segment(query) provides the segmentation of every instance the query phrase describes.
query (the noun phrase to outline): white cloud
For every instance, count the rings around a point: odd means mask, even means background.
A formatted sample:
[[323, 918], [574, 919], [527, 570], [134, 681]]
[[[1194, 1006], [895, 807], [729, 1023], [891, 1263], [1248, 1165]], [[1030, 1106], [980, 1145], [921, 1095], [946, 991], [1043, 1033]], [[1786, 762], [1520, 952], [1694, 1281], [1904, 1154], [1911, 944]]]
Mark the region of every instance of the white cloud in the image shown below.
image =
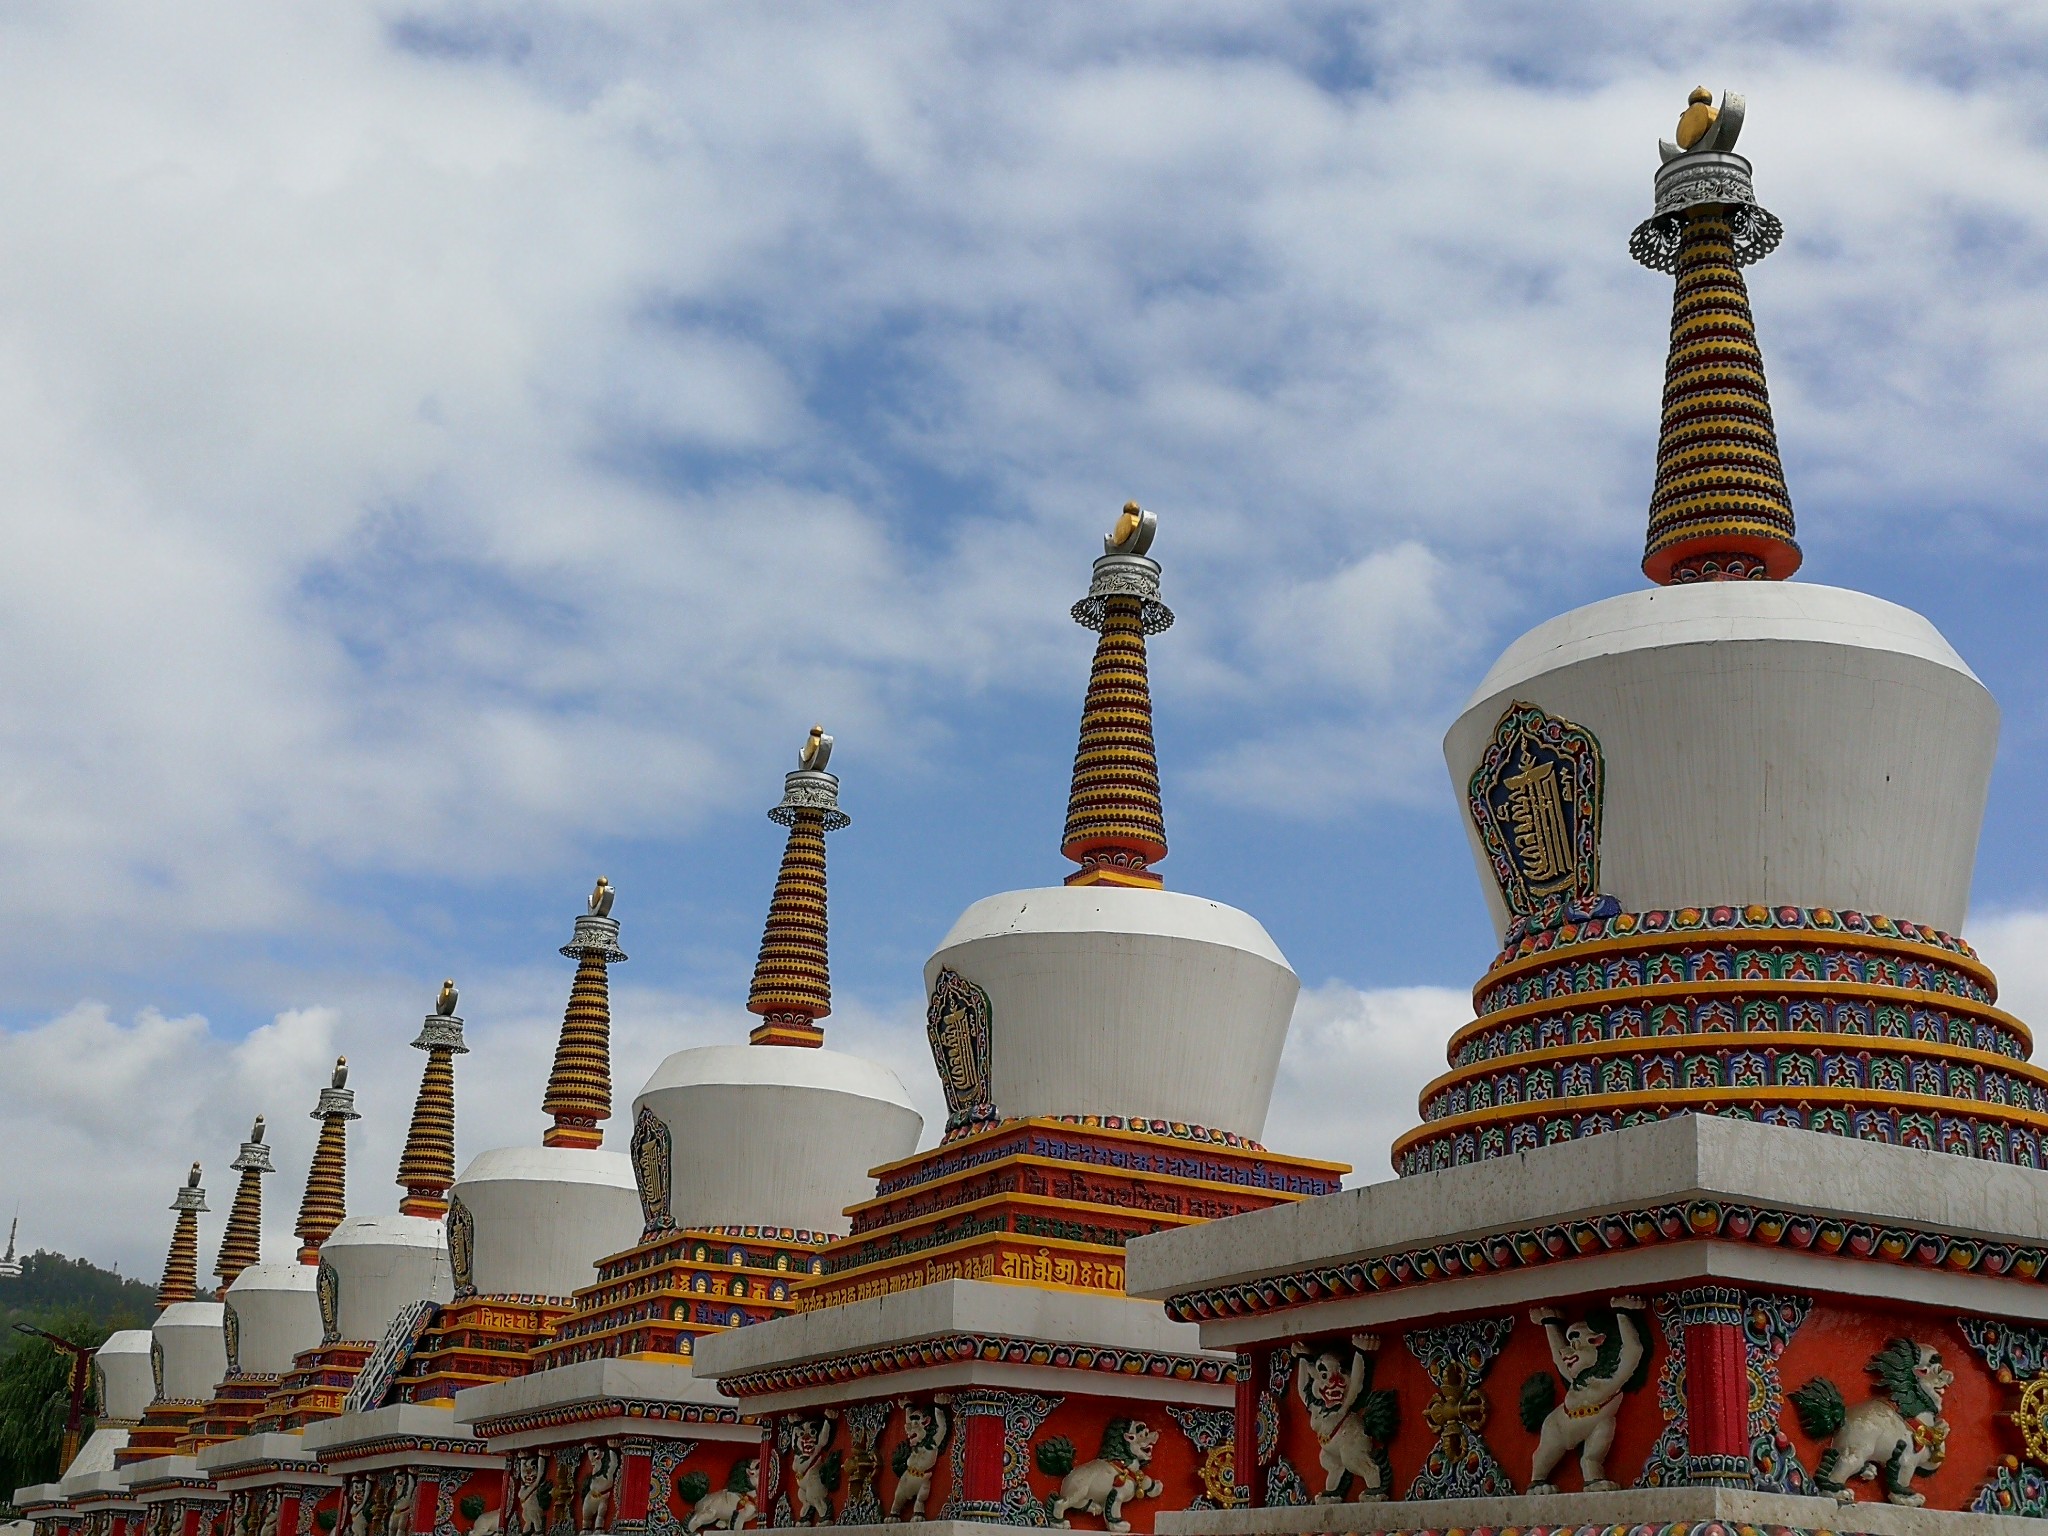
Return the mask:
[[1348, 1162], [1355, 1168], [1348, 1185], [1378, 1182], [1391, 1177], [1390, 1150], [1394, 1139], [1419, 1123], [1418, 1097], [1424, 1085], [1447, 1070], [1445, 1050], [1452, 1031], [1472, 1018], [1469, 994], [1445, 987], [1424, 986], [1365, 990], [1335, 980], [1302, 992], [1282, 1061], [1265, 1141], [1278, 1150]]
[[1998, 978], [1998, 1005], [2038, 1033], [2048, 1033], [2048, 912], [2023, 909], [1989, 913], [1971, 920], [1966, 937]]

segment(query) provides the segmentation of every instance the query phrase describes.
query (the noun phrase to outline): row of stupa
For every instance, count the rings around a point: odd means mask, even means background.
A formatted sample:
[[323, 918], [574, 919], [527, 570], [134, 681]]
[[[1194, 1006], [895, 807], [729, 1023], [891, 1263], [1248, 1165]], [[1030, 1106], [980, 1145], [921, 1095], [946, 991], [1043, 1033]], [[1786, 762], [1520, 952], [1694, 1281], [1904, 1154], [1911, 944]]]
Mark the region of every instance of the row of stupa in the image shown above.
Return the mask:
[[255, 1264], [261, 1134], [243, 1147], [217, 1305], [195, 1301], [197, 1177], [183, 1190], [158, 1325], [101, 1350], [103, 1429], [59, 1483], [18, 1495], [45, 1536], [693, 1536], [708, 1530], [925, 1521], [1233, 1536], [1366, 1531], [2015, 1533], [2048, 1514], [2048, 1077], [1961, 930], [1998, 729], [1991, 696], [1925, 618], [1858, 592], [1787, 581], [1801, 562], [1743, 270], [1780, 241], [1735, 147], [1744, 105], [1697, 91], [1661, 152], [1654, 208], [1629, 250], [1677, 279], [1643, 590], [1563, 614], [1510, 645], [1446, 735], [1445, 757], [1502, 944], [1383, 1184], [1341, 1190], [1341, 1167], [1266, 1150], [1260, 1138], [1299, 982], [1262, 926], [1235, 908], [1168, 891], [1145, 642], [1167, 626], [1151, 513], [1127, 505], [1073, 617], [1097, 632], [1062, 851], [1079, 867], [1063, 886], [993, 895], [967, 910], [925, 965], [928, 1036], [949, 1113], [934, 1147], [893, 1076], [828, 1050], [824, 834], [845, 822], [817, 731], [774, 814], [790, 831], [752, 996], [754, 1043], [674, 1054], [636, 1099], [626, 1155], [600, 1146], [611, 1104], [605, 967], [622, 958], [603, 883], [566, 950], [578, 965], [547, 1100], [547, 1145], [485, 1154], [454, 1177], [452, 1071], [463, 1039], [451, 987], [415, 1042], [428, 1053], [393, 1216], [341, 1219], [346, 1082], [325, 1089], [296, 1262]]

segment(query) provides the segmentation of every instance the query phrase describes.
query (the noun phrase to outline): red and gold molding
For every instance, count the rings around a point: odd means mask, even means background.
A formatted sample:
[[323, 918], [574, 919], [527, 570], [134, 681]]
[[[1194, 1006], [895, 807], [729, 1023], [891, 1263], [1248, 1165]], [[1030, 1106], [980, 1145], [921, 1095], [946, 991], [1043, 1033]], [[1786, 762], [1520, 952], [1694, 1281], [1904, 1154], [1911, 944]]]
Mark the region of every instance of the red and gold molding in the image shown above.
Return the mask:
[[697, 1336], [792, 1313], [798, 1279], [813, 1270], [825, 1237], [792, 1229], [718, 1229], [668, 1230], [630, 1249], [598, 1261], [596, 1283], [578, 1291], [550, 1338], [532, 1349], [533, 1370], [603, 1358], [691, 1355]]
[[298, 1430], [310, 1423], [339, 1416], [358, 1371], [374, 1351], [375, 1343], [364, 1341], [337, 1341], [300, 1354], [265, 1402], [263, 1412], [251, 1424], [251, 1433]]
[[559, 1321], [570, 1313], [569, 1303], [556, 1298], [479, 1296], [452, 1301], [441, 1308], [430, 1332], [419, 1341], [393, 1385], [390, 1400], [417, 1403], [451, 1401], [460, 1389], [528, 1374], [532, 1351], [551, 1337]]
[[1344, 1165], [1276, 1155], [1242, 1142], [1224, 1145], [1173, 1134], [1047, 1119], [1009, 1121], [876, 1169], [877, 1195], [849, 1209], [851, 1232], [823, 1249], [819, 1274], [798, 1287], [798, 1301], [806, 1311], [959, 1278], [1114, 1294], [1124, 1292], [1123, 1248], [1131, 1238], [1338, 1190]]
[[2048, 1073], [2026, 1061], [2033, 1042], [2024, 1024], [1995, 1006], [1996, 980], [1963, 942], [1918, 925], [1855, 913], [1752, 906], [1622, 914], [1535, 936], [1496, 963], [1475, 989], [1476, 1018], [1452, 1036], [1448, 1071], [1421, 1094], [1422, 1124], [1395, 1143], [1394, 1166], [1404, 1174], [1490, 1158], [1683, 1112], [1715, 1113], [2039, 1167], [2048, 1145]]

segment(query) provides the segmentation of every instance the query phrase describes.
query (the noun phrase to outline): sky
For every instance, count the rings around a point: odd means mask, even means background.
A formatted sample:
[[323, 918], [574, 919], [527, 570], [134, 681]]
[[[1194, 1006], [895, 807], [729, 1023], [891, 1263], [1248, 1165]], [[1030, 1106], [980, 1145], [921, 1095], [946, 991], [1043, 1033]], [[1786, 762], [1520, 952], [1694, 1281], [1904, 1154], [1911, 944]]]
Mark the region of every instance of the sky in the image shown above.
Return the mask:
[[614, 881], [628, 962], [614, 973], [618, 1102], [671, 1050], [745, 1036], [744, 996], [782, 837], [764, 815], [813, 720], [832, 730], [850, 828], [831, 839], [835, 1045], [894, 1065], [929, 1116], [939, 1099], [921, 1035], [921, 962], [970, 900], [1063, 877], [1057, 845], [1091, 638], [1066, 616], [1123, 501], [1154, 508], [1174, 627], [1151, 647], [1174, 886], [1241, 906], [1264, 921], [1305, 981], [1266, 1139], [1378, 1177], [1495, 947], [1437, 744], [1492, 657], [1543, 617], [1638, 585], [1670, 287], [1626, 258], [1658, 157], [1692, 85], [1747, 95], [1743, 148], [1786, 242], [1749, 276], [1809, 579], [1865, 589], [1928, 613], [1999, 697], [2005, 718], [1969, 929], [2021, 1016], [2048, 1017], [2048, 678], [2043, 677], [2048, 326], [2048, 16], [2018, 5], [1305, 4], [350, 4], [181, 8], [28, 0], [0, 7], [0, 1217], [19, 1202], [23, 1241], [155, 1276], [184, 1166], [208, 1166], [210, 1261], [249, 1118], [272, 1123], [268, 1251], [284, 1252], [328, 1063], [346, 1050], [359, 1094], [350, 1208], [385, 1211], [420, 1058], [405, 1049], [445, 975], [463, 988], [459, 1152], [530, 1140], [571, 967], [555, 954], [597, 873]]

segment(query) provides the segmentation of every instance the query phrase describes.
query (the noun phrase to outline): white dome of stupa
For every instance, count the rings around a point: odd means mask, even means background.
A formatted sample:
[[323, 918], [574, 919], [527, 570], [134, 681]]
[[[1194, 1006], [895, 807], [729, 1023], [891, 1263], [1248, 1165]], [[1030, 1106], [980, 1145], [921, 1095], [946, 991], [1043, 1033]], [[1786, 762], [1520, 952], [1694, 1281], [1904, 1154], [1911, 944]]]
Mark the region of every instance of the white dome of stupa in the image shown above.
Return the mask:
[[319, 1346], [323, 1331], [316, 1291], [316, 1267], [293, 1260], [257, 1262], [242, 1270], [223, 1295], [223, 1305], [232, 1316], [228, 1324], [231, 1366], [241, 1374], [282, 1374], [290, 1369], [296, 1355]]
[[[1598, 882], [1627, 911], [1749, 904], [1861, 911], [1961, 933], [1998, 733], [1998, 706], [1930, 621], [1904, 607], [1851, 590], [1787, 581], [1724, 581], [1657, 587], [1600, 601], [1543, 623], [1510, 644], [1444, 739], [1445, 760], [1460, 798], [1507, 706], [1526, 701], [1591, 732], [1604, 760]], [[1478, 831], [1468, 816], [1467, 830], [1497, 930], [1510, 918]]]
[[138, 1422], [155, 1393], [151, 1363], [152, 1331], [144, 1329], [131, 1329], [112, 1332], [92, 1356], [102, 1419]]
[[379, 1341], [400, 1311], [418, 1300], [445, 1302], [453, 1298], [454, 1287], [442, 1222], [423, 1216], [395, 1214], [347, 1218], [322, 1244], [316, 1289], [326, 1337], [363, 1343]]
[[1197, 1126], [1257, 1141], [1261, 1137], [1300, 980], [1258, 920], [1220, 902], [1166, 890], [1089, 885], [1011, 891], [978, 900], [957, 920], [924, 968], [928, 995], [948, 970], [983, 990], [989, 1002], [992, 1103], [1003, 1117], [1111, 1115]]
[[924, 1123], [899, 1078], [885, 1066], [835, 1049], [749, 1045], [705, 1046], [673, 1053], [659, 1065], [634, 1102], [635, 1116], [654, 1115], [667, 1130], [673, 1174], [669, 1209], [677, 1227], [758, 1226], [840, 1235], [849, 1228], [844, 1208], [872, 1196], [871, 1168], [913, 1152]]

